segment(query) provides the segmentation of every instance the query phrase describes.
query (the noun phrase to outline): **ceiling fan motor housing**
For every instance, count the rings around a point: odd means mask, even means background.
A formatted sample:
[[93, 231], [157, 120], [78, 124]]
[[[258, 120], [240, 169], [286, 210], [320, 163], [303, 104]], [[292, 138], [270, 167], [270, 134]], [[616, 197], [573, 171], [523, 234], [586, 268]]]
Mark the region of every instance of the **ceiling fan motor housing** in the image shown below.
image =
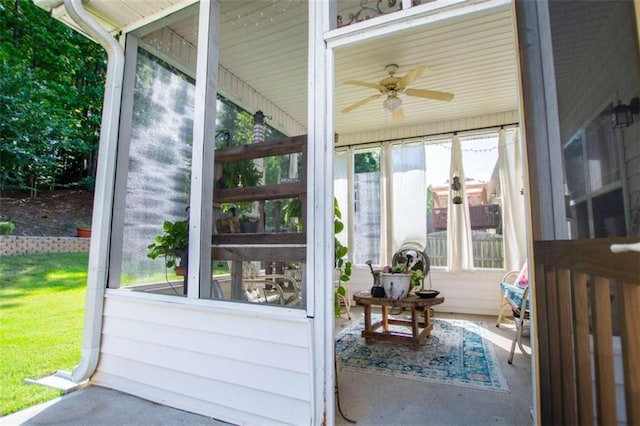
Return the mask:
[[397, 71], [399, 67], [398, 65], [394, 64], [390, 64], [386, 66], [385, 67], [385, 71], [391, 76], [393, 76]]

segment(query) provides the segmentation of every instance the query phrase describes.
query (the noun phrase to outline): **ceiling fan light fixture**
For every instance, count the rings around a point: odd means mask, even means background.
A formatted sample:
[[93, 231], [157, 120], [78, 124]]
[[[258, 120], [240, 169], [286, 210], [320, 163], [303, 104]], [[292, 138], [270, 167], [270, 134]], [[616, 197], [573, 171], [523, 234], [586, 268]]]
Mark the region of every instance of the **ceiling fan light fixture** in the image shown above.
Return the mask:
[[392, 112], [396, 110], [401, 107], [403, 101], [396, 96], [394, 95], [390, 95], [384, 101], [383, 103], [383, 107], [388, 110]]

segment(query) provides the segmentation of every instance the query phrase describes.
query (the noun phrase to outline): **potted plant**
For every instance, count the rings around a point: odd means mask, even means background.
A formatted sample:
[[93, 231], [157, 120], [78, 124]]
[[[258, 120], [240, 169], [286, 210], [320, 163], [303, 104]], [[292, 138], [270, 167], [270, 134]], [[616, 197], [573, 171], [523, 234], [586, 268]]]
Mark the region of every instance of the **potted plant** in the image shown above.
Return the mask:
[[381, 284], [384, 287], [386, 296], [393, 299], [400, 299], [408, 296], [414, 288], [421, 287], [424, 279], [424, 274], [422, 270], [418, 269], [411, 269], [407, 266], [406, 259], [400, 257], [397, 263], [392, 266], [385, 266], [380, 275]]
[[342, 244], [336, 236], [338, 234], [344, 229], [344, 225], [341, 220], [342, 216], [339, 207], [337, 199], [334, 197], [334, 252], [335, 270], [337, 278], [337, 281], [334, 292], [334, 312], [336, 317], [341, 316], [340, 300], [341, 298], [345, 299], [347, 297], [345, 284], [347, 284], [350, 279], [352, 271], [352, 262], [348, 260], [347, 256], [348, 252], [348, 248]]
[[252, 213], [242, 213], [239, 218], [240, 224], [240, 228], [241, 232], [246, 233], [256, 233], [258, 230], [259, 218], [256, 214]]
[[91, 223], [89, 222], [80, 222], [76, 224], [76, 229], [77, 237], [84, 238], [90, 238], [91, 236]]
[[178, 276], [186, 272], [179, 269], [186, 269], [188, 248], [188, 221], [184, 220], [174, 222], [166, 221], [163, 224], [163, 234], [156, 236], [153, 243], [148, 246], [148, 251], [147, 256], [152, 259], [160, 257], [164, 257], [166, 268], [175, 268]]
[[284, 212], [284, 217], [285, 223], [289, 230], [299, 232], [302, 230], [301, 216], [302, 218], [302, 202], [300, 198], [294, 198], [289, 201], [283, 208]]

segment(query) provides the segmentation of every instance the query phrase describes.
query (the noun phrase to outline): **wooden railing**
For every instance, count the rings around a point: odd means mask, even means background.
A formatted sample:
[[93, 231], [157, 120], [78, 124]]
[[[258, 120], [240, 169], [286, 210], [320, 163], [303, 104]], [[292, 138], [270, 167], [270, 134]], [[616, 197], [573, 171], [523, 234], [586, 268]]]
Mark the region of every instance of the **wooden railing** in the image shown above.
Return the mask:
[[[611, 253], [610, 244], [628, 244], [639, 240], [628, 238], [556, 241], [540, 241], [534, 243], [534, 263], [535, 315], [537, 326], [540, 410], [540, 424], [585, 425], [601, 424], [610, 425], [621, 424], [640, 425], [640, 252]], [[624, 401], [617, 401], [625, 410], [617, 410], [614, 368], [618, 363], [623, 371], [618, 394], [620, 399], [624, 393]], [[620, 340], [619, 359], [615, 358], [614, 342]]]

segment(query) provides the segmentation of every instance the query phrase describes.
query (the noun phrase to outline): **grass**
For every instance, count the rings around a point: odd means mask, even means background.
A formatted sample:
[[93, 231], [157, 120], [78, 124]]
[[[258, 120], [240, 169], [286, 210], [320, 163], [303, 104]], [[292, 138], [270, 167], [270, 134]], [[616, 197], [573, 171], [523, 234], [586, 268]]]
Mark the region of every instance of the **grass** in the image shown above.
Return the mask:
[[54, 389], [25, 383], [24, 378], [38, 378], [60, 370], [71, 371], [80, 360], [84, 305], [88, 258], [88, 253], [47, 253], [43, 254], [4, 256], [0, 258], [0, 416], [8, 414], [60, 396], [60, 392]]
[[[0, 256], [0, 417], [60, 396], [61, 392], [51, 388], [25, 383], [24, 378], [39, 378], [60, 370], [70, 371], [79, 363], [82, 339], [83, 317], [88, 261], [88, 253], [46, 253], [42, 254]], [[137, 280], [130, 277], [124, 277], [123, 281], [127, 284], [139, 282], [161, 282], [167, 279], [181, 279], [171, 272], [168, 276], [163, 273]], [[214, 274], [229, 273], [226, 262], [213, 264]]]

